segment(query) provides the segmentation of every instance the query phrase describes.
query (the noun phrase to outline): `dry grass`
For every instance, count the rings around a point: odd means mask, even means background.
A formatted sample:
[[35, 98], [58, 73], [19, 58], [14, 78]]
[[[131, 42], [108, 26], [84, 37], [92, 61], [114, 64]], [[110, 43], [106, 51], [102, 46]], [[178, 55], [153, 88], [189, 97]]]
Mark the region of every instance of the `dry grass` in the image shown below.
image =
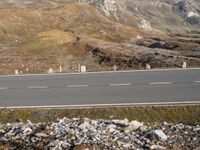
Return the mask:
[[53, 29], [55, 30], [51, 30], [44, 32], [42, 32], [38, 34], [38, 37], [45, 41], [51, 41], [55, 43], [61, 44], [72, 43], [76, 41], [76, 37], [75, 37], [74, 33], [70, 32], [65, 32], [61, 30], [57, 30]]
[[126, 118], [130, 120], [137, 120], [142, 121], [147, 123], [162, 122], [166, 121], [169, 122], [173, 123], [196, 124], [200, 124], [200, 105], [190, 105], [186, 106], [164, 106], [132, 107], [119, 107], [97, 108], [78, 108], [48, 109], [1, 109], [0, 112], [0, 122], [4, 123], [11, 122], [15, 122], [20, 120], [25, 122], [26, 120], [30, 120], [34, 122], [45, 122], [54, 121], [58, 118], [62, 118], [64, 117], [71, 118], [78, 117], [82, 118], [101, 119], [122, 119]]

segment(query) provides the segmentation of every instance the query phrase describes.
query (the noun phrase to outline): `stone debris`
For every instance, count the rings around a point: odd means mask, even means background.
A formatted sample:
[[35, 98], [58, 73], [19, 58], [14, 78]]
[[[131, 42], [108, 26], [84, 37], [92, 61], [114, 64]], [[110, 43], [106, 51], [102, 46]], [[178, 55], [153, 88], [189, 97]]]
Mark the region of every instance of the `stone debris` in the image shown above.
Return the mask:
[[154, 150], [177, 149], [198, 149], [200, 141], [200, 125], [194, 125], [172, 124], [165, 122], [162, 124], [158, 124], [156, 123], [151, 125], [136, 121], [130, 121], [130, 123], [127, 119], [121, 120], [92, 120], [85, 118], [84, 119], [78, 118], [70, 119], [64, 118], [51, 123], [33, 123], [28, 120], [26, 124], [21, 122], [17, 123], [0, 124], [0, 148], [5, 149], [37, 149], [60, 150], [64, 149], [81, 150], [102, 150], [100, 149], [109, 150], [128, 150], [132, 149], [143, 150], [150, 149]]

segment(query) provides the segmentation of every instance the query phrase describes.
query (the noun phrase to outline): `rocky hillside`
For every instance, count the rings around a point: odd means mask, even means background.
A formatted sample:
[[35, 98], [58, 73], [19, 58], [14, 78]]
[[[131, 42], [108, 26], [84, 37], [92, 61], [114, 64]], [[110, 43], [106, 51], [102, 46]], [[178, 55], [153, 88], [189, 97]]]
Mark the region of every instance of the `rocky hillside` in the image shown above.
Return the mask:
[[23, 73], [45, 73], [50, 67], [57, 71], [61, 65], [64, 71], [77, 71], [77, 64], [86, 65], [89, 71], [108, 70], [112, 69], [113, 65], [117, 65], [119, 69], [126, 69], [143, 68], [147, 62], [154, 67], [179, 67], [184, 60], [192, 67], [200, 65], [200, 55], [199, 49], [200, 41], [199, 31], [200, 23], [200, 4], [198, 0], [187, 0], [183, 1], [179, 0], [175, 1], [171, 0], [80, 0], [28, 0], [0, 0], [0, 72], [2, 74], [12, 74], [16, 68]]
[[199, 8], [200, 2], [196, 0], [175, 0], [177, 1], [171, 0], [100, 0], [102, 1], [96, 0], [78, 0], [82, 2], [83, 1], [94, 5], [101, 12], [108, 17], [120, 23], [132, 26], [136, 26], [143, 29], [148, 30], [156, 29], [163, 30], [169, 32], [194, 32], [199, 31], [200, 23], [200, 12]]

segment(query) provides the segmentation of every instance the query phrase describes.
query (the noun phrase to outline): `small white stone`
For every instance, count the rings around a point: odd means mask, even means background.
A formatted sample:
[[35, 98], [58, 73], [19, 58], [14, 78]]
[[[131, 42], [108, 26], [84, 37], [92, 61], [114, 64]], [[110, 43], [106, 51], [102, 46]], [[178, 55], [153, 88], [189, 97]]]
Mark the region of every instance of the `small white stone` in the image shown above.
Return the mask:
[[150, 149], [155, 150], [165, 150], [166, 148], [162, 146], [158, 145], [152, 145], [150, 148]]
[[143, 126], [143, 123], [141, 123], [135, 120], [136, 121], [131, 121], [129, 124], [128, 129], [131, 130], [137, 130], [139, 127]]
[[84, 129], [90, 129], [91, 127], [90, 123], [86, 121], [80, 125], [79, 128]]
[[161, 130], [155, 130], [154, 132], [158, 137], [160, 140], [165, 141], [167, 140], [167, 137], [165, 133]]

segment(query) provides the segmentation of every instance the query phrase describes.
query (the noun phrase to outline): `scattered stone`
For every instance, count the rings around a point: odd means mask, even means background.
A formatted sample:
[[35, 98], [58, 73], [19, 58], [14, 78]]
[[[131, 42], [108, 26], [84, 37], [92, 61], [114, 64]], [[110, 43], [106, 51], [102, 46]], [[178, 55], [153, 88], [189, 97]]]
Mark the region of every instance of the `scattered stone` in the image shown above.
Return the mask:
[[143, 123], [137, 121], [133, 121], [129, 122], [127, 119], [121, 120], [91, 120], [86, 118], [82, 119], [78, 118], [70, 119], [64, 118], [51, 123], [41, 123], [35, 124], [28, 120], [26, 124], [21, 122], [15, 123], [1, 124], [0, 129], [0, 143], [1, 147], [11, 149], [45, 149], [54, 150], [52, 149], [61, 150], [65, 149], [80, 150], [86, 150], [117, 149], [121, 150], [138, 149], [143, 149], [162, 150], [175, 148], [178, 149], [198, 149], [200, 141], [200, 134], [199, 125], [194, 125], [172, 124], [164, 122], [163, 124], [147, 125]]

